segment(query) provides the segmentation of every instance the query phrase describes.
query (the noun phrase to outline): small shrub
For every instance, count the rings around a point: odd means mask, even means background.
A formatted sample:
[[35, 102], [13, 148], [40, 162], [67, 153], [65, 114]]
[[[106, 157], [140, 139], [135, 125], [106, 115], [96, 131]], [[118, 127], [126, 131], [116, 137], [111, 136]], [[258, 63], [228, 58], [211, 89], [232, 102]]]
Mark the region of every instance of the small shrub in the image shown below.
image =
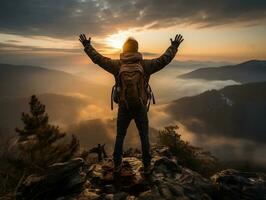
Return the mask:
[[173, 155], [177, 158], [179, 164], [185, 167], [187, 167], [193, 170], [198, 172], [203, 175], [208, 176], [212, 174], [216, 169], [218, 161], [211, 153], [200, 148], [192, 146], [188, 142], [184, 141], [181, 139], [181, 135], [177, 133], [178, 127], [179, 126], [167, 126], [163, 130], [159, 131], [158, 140], [158, 144], [160, 145], [164, 145], [168, 147]]

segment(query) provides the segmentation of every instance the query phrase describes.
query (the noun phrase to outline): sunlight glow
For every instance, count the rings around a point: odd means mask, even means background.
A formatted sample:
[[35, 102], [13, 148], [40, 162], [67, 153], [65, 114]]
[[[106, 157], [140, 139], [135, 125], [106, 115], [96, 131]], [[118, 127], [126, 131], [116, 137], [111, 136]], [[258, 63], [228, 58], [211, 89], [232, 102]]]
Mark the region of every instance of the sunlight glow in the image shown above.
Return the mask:
[[129, 31], [119, 31], [118, 33], [111, 35], [106, 38], [106, 41], [107, 45], [115, 49], [122, 49], [122, 47], [124, 43], [128, 37], [133, 36], [133, 32]]

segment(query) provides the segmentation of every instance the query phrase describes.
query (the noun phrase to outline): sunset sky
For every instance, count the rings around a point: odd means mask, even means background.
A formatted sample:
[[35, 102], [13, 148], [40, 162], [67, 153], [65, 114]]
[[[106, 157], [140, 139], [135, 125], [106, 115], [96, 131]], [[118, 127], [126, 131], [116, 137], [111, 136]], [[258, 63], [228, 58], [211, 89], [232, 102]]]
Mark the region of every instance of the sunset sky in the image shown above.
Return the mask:
[[0, 7], [0, 59], [1, 63], [28, 64], [47, 66], [74, 66], [83, 65], [89, 62], [82, 52], [82, 47], [78, 40], [78, 34], [83, 33], [92, 38], [92, 43], [101, 53], [116, 58], [126, 37], [132, 36], [139, 41], [140, 50], [147, 57], [156, 57], [166, 49], [170, 43], [169, 39], [177, 33], [181, 33], [185, 38], [176, 60], [204, 60], [240, 62], [251, 59], [266, 59], [266, 0], [225, 0], [221, 1], [209, 0], [202, 1], [198, 0], [135, 0], [129, 1], [107, 0], [22, 0], [1, 0]]
[[[2, 81], [0, 85], [6, 90], [0, 105], [10, 117], [6, 117], [4, 111], [0, 116], [3, 125], [10, 124], [13, 131], [21, 113], [28, 109], [28, 96], [36, 93], [47, 107], [48, 112], [52, 122], [70, 133], [74, 130], [78, 133], [85, 135], [87, 140], [80, 139], [84, 143], [90, 142], [96, 144], [107, 139], [108, 146], [112, 147], [115, 136], [115, 120], [118, 106], [111, 112], [110, 107], [110, 95], [114, 80], [113, 76], [102, 69], [93, 64], [83, 50], [83, 46], [79, 41], [79, 35], [83, 33], [92, 38], [92, 45], [103, 55], [113, 58], [118, 58], [123, 43], [129, 37], [133, 37], [139, 41], [139, 50], [145, 58], [155, 58], [161, 55], [170, 44], [170, 38], [174, 38], [176, 34], [182, 34], [184, 39], [174, 60], [165, 68], [151, 77], [150, 83], [156, 98], [156, 105], [152, 105], [149, 112], [150, 127], [158, 130], [170, 124], [179, 124], [178, 118], [166, 109], [167, 105], [180, 98], [194, 96], [210, 90], [218, 90], [225, 87], [242, 84], [236, 80], [216, 80], [188, 79], [180, 77], [180, 75], [203, 67], [216, 67], [243, 62], [255, 59], [266, 60], [266, 0], [117, 0], [0, 0], [0, 63], [27, 65], [27, 67], [18, 66], [13, 68], [15, 73], [7, 73], [12, 68], [8, 65], [2, 65]], [[230, 136], [223, 134], [223, 130], [217, 130], [213, 135], [208, 133], [204, 135], [193, 132], [182, 124], [179, 129], [183, 139], [213, 152], [220, 158], [231, 159], [240, 158], [244, 160], [253, 160], [266, 166], [264, 157], [266, 150], [265, 141], [249, 141], [249, 136], [240, 136], [235, 133]], [[127, 142], [133, 144], [139, 144], [139, 139], [136, 133], [136, 127], [132, 126]], [[71, 73], [65, 73], [52, 70], [33, 68], [28, 65], [39, 66]], [[221, 92], [221, 99], [226, 102], [227, 98]], [[15, 95], [9, 100], [9, 94]], [[252, 131], [252, 138], [256, 137]], [[191, 123], [195, 122], [194, 117]]]

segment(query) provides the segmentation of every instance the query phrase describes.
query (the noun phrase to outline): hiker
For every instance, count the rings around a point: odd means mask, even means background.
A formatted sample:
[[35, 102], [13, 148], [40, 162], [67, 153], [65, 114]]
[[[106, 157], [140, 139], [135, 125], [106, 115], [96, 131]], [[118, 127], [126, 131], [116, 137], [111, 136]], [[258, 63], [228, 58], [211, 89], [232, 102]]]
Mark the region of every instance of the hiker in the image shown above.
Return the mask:
[[103, 56], [92, 47], [91, 42], [91, 38], [87, 39], [85, 35], [81, 33], [79, 40], [84, 45], [84, 50], [93, 62], [108, 72], [114, 75], [115, 80], [115, 84], [112, 90], [111, 106], [113, 109], [113, 101], [119, 104], [117, 122], [117, 132], [115, 146], [113, 154], [114, 168], [114, 173], [119, 174], [121, 170], [122, 163], [123, 143], [128, 127], [133, 118], [138, 129], [142, 148], [142, 158], [144, 169], [144, 173], [149, 174], [151, 171], [151, 167], [150, 162], [151, 160], [149, 138], [149, 128], [147, 112], [151, 101], [155, 102], [154, 98], [149, 82], [150, 75], [162, 69], [172, 61], [176, 54], [179, 46], [183, 41], [182, 35], [178, 34], [173, 41], [172, 38], [170, 47], [166, 50], [164, 54], [157, 58], [153, 59], [143, 59], [142, 54], [138, 52], [138, 42], [133, 38], [128, 38], [123, 45], [123, 51], [120, 55], [120, 59], [113, 59]]
[[98, 144], [97, 147], [91, 148], [88, 153], [90, 154], [91, 153], [96, 153], [98, 156], [98, 162], [100, 162], [104, 159], [102, 158], [106, 159], [107, 157], [107, 155], [105, 149], [105, 144], [101, 145], [102, 144]]

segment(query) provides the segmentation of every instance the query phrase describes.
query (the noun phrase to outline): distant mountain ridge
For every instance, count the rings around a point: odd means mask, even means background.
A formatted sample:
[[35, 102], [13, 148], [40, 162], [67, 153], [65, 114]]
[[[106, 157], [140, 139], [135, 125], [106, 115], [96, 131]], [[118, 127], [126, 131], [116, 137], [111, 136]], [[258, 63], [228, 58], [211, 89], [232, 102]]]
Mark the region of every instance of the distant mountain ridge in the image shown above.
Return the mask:
[[240, 85], [228, 86], [220, 90], [213, 90], [207, 91], [195, 96], [181, 98], [169, 104], [167, 110], [174, 118], [182, 123], [191, 130], [200, 134], [214, 135], [247, 139], [259, 142], [266, 143], [266, 128], [265, 124], [266, 120], [266, 82], [260, 82], [258, 83], [251, 83]]
[[201, 68], [185, 74], [180, 75], [179, 77], [182, 78], [196, 79], [215, 80], [233, 80], [237, 82], [244, 83], [266, 81], [266, 61], [262, 60], [251, 60], [246, 62], [245, 62], [235, 65], [228, 65], [219, 67], [215, 67]]
[[27, 111], [29, 97], [35, 93], [47, 106], [48, 111], [50, 112], [53, 120], [60, 124], [74, 123], [80, 115], [81, 110], [86, 110], [87, 106], [96, 106], [97, 102], [108, 99], [110, 88], [95, 84], [81, 77], [62, 71], [27, 65], [20, 65], [0, 64], [0, 111], [1, 109], [0, 118], [0, 133], [12, 132], [15, 127], [19, 125], [21, 112]]
[[103, 88], [80, 77], [66, 72], [39, 67], [23, 65], [0, 64], [0, 97], [3, 96], [15, 97], [18, 96], [29, 96], [33, 94], [52, 93], [78, 93], [87, 94], [91, 92], [94, 88], [101, 89]]

